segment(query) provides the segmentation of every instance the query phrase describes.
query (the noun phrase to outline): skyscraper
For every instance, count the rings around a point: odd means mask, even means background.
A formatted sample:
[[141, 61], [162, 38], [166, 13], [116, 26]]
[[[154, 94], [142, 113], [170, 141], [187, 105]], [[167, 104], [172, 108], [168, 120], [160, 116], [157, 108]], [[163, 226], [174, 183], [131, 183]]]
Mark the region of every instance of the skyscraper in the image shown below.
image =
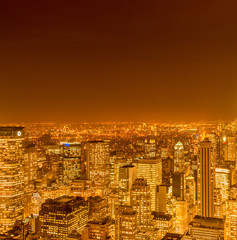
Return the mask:
[[23, 220], [24, 200], [24, 137], [24, 132], [23, 127], [0, 127], [0, 232], [5, 232], [11, 229], [14, 224], [16, 220]]
[[233, 240], [237, 239], [237, 201], [237, 189], [236, 187], [232, 187], [230, 190], [230, 196], [228, 200], [227, 201], [226, 221], [226, 227], [225, 225], [226, 231], [225, 233], [226, 237], [225, 239], [229, 240]]
[[172, 192], [172, 186], [168, 185], [158, 185], [156, 188], [156, 211], [165, 214], [170, 213], [168, 214], [173, 214], [173, 209]]
[[131, 165], [126, 165], [119, 168], [119, 203], [122, 205], [129, 205], [130, 203], [130, 190], [132, 187], [132, 185], [136, 178], [137, 174], [137, 168], [134, 166], [130, 164]]
[[215, 188], [220, 188], [220, 190], [223, 202], [227, 201], [228, 197], [229, 197], [230, 181], [230, 170], [226, 168], [215, 168]]
[[87, 168], [87, 177], [92, 181], [94, 181], [96, 188], [96, 194], [102, 196], [104, 196], [108, 187], [109, 187], [110, 173], [110, 168], [109, 170], [110, 165], [109, 144], [108, 142], [102, 141], [91, 141], [86, 144], [86, 148]]
[[227, 157], [228, 161], [232, 161], [235, 162], [236, 160], [236, 138], [234, 137], [228, 137], [227, 140]]
[[173, 175], [173, 179], [172, 183], [173, 187], [172, 190], [173, 188], [173, 196], [176, 196], [174, 197], [180, 198], [184, 200], [185, 199], [185, 195], [186, 181], [185, 175], [186, 174], [182, 173], [175, 172]]
[[200, 143], [199, 155], [198, 160], [198, 198], [199, 214], [203, 217], [213, 217], [214, 215], [214, 192], [215, 170], [215, 166], [214, 153], [211, 142], [207, 139], [206, 139]]
[[162, 160], [160, 159], [141, 159], [136, 162], [134, 160], [134, 165], [138, 166], [137, 167], [137, 177], [140, 178], [144, 178], [147, 180], [147, 184], [150, 186], [151, 196], [151, 211], [155, 211], [156, 209], [156, 186], [162, 183]]
[[80, 177], [81, 173], [81, 163], [82, 147], [80, 142], [74, 142], [70, 143], [61, 143], [61, 158], [59, 170], [59, 177], [61, 184], [66, 185], [70, 185], [71, 181], [75, 179], [76, 178]]
[[188, 227], [188, 208], [187, 201], [182, 199], [178, 199], [175, 203], [176, 214], [175, 219], [175, 232], [180, 234], [184, 234], [184, 233]]
[[151, 213], [150, 188], [148, 184], [147, 183], [146, 179], [142, 178], [137, 178], [132, 186], [131, 193], [131, 204], [133, 208], [137, 213], [137, 223], [143, 230], [148, 229], [148, 227], [151, 223]]
[[156, 143], [155, 139], [147, 138], [149, 139], [145, 139], [145, 153], [144, 157], [147, 158], [155, 158], [156, 156]]
[[183, 172], [185, 169], [184, 152], [183, 144], [180, 141], [175, 145], [174, 150], [174, 172]]

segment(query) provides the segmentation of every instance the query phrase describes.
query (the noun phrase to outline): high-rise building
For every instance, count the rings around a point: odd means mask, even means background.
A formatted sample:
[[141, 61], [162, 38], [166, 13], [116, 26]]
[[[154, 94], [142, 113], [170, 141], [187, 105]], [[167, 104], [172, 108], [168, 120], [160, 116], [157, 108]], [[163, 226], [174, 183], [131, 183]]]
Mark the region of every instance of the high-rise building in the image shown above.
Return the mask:
[[119, 195], [116, 190], [115, 190], [111, 192], [108, 197], [108, 207], [109, 215], [113, 220], [115, 219], [116, 211], [117, 208], [119, 204]]
[[162, 182], [162, 160], [160, 159], [141, 159], [135, 162], [134, 160], [134, 165], [137, 166], [137, 177], [140, 178], [144, 178], [147, 180], [147, 184], [150, 186], [151, 196], [151, 211], [155, 211], [156, 209], [156, 186], [161, 184]]
[[173, 215], [173, 214], [174, 209], [172, 199], [172, 186], [168, 185], [158, 185], [156, 188], [156, 211], [165, 214], [169, 213], [169, 214]]
[[131, 204], [133, 208], [137, 213], [137, 222], [138, 226], [142, 229], [147, 229], [151, 222], [151, 203], [150, 188], [147, 182], [144, 178], [137, 178], [132, 186], [131, 191]]
[[80, 233], [86, 224], [88, 220], [88, 204], [83, 198], [79, 197], [74, 197], [64, 196], [53, 200], [48, 198], [45, 203], [43, 203], [40, 211], [41, 233], [42, 233], [56, 237], [62, 238], [62, 239], [69, 235], [72, 231], [76, 230]]
[[228, 200], [227, 200], [226, 219], [226, 223], [225, 230], [226, 228], [225, 235], [225, 240], [236, 240], [237, 238], [237, 189], [236, 187], [232, 187], [230, 190], [230, 196]]
[[109, 186], [110, 176], [110, 160], [109, 147], [109, 143], [104, 141], [91, 141], [86, 144], [86, 148], [87, 170], [87, 178], [93, 181], [95, 185], [96, 189], [96, 195], [105, 196]]
[[33, 181], [36, 180], [37, 174], [38, 162], [37, 158], [37, 154], [36, 150], [35, 145], [31, 144], [25, 147], [24, 162], [24, 218], [30, 216], [31, 213], [32, 215], [31, 203], [32, 205], [32, 197], [34, 190], [34, 188]]
[[16, 220], [23, 220], [24, 208], [24, 129], [21, 127], [0, 127], [0, 232], [2, 233], [10, 230], [13, 226]]
[[223, 202], [226, 202], [229, 196], [230, 184], [230, 170], [226, 168], [215, 168], [215, 188], [220, 188], [222, 198]]
[[37, 151], [35, 145], [29, 145], [25, 147], [25, 151], [24, 162], [25, 162], [24, 167], [24, 178], [25, 186], [27, 186], [31, 181], [36, 179], [37, 177]]
[[118, 169], [117, 164], [118, 166], [117, 154], [116, 156], [116, 151], [112, 151], [114, 152], [110, 152], [110, 186], [112, 187], [116, 187], [118, 183], [118, 179], [116, 178], [117, 176], [117, 172], [116, 172]]
[[188, 222], [197, 214], [196, 211], [197, 210], [196, 205], [196, 183], [194, 177], [195, 176], [189, 175], [186, 178], [186, 188], [185, 199], [187, 200], [188, 208]]
[[184, 152], [184, 148], [182, 143], [180, 141], [175, 145], [174, 150], [174, 172], [184, 172], [185, 168]]
[[222, 218], [223, 216], [223, 206], [224, 204], [222, 199], [221, 190], [220, 188], [214, 188], [214, 217], [217, 218]]
[[130, 190], [132, 187], [132, 185], [135, 180], [137, 176], [137, 167], [134, 167], [136, 166], [129, 164], [131, 165], [126, 165], [119, 168], [119, 199], [120, 205], [130, 205]]
[[200, 143], [200, 146], [198, 160], [198, 183], [197, 187], [198, 189], [198, 214], [203, 217], [213, 217], [214, 215], [214, 192], [215, 170], [215, 166], [214, 151], [211, 142], [207, 139], [206, 139]]
[[177, 199], [175, 202], [175, 207], [176, 211], [175, 218], [175, 232], [180, 234], [184, 234], [188, 227], [188, 208], [187, 201], [182, 199]]
[[147, 138], [149, 139], [145, 139], [145, 153], [144, 157], [149, 159], [151, 158], [155, 158], [156, 156], [156, 143], [155, 139]]
[[137, 235], [138, 231], [137, 220], [137, 212], [133, 210], [133, 207], [131, 206], [119, 206], [116, 213], [115, 226], [115, 240], [136, 240]]
[[185, 198], [186, 182], [186, 178], [185, 173], [178, 172], [174, 172], [172, 182], [173, 196], [178, 197], [176, 198], [180, 198], [184, 200]]
[[234, 137], [227, 137], [227, 157], [228, 161], [236, 162], [236, 138]]
[[173, 171], [174, 173], [174, 159], [172, 158], [165, 158], [167, 159], [162, 159], [162, 183], [165, 184], [170, 184], [170, 176], [171, 178]]
[[81, 143], [77, 142], [73, 142], [71, 143], [61, 143], [61, 158], [59, 170], [59, 176], [60, 182], [64, 185], [70, 185], [71, 181], [81, 176], [81, 166], [82, 148]]

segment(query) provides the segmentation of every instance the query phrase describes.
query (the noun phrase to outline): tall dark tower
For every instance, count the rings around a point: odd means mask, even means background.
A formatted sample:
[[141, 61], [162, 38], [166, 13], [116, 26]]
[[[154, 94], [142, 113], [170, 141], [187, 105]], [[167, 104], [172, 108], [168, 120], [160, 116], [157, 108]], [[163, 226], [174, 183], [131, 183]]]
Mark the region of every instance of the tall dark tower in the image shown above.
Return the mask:
[[215, 166], [215, 162], [213, 148], [211, 142], [207, 139], [206, 139], [200, 143], [199, 155], [198, 160], [198, 196], [199, 214], [203, 217], [213, 217], [214, 215], [214, 194]]

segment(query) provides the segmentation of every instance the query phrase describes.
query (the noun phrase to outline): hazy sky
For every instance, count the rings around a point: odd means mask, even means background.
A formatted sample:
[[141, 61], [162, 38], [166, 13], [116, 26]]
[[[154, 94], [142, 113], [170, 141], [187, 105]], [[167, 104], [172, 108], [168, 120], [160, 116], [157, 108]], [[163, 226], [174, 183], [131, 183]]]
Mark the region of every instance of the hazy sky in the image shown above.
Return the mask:
[[0, 1], [0, 77], [1, 83], [0, 106], [0, 122], [54, 120], [67, 121], [93, 121], [112, 120], [139, 121], [221, 119], [231, 119], [237, 117], [237, 1], [210, 0], [113, 0], [41, 1]]

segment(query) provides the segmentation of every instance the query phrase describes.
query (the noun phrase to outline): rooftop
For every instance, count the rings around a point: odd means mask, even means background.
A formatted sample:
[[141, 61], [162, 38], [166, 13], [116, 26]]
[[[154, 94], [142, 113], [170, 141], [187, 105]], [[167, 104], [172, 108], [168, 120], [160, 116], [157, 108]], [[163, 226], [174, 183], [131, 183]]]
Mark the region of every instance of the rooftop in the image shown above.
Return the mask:
[[162, 159], [141, 159], [134, 161], [134, 163], [137, 162], [135, 163], [146, 164], [156, 164], [162, 161], [160, 160]]
[[168, 233], [161, 239], [164, 240], [181, 240], [182, 236], [182, 235], [175, 233]]

